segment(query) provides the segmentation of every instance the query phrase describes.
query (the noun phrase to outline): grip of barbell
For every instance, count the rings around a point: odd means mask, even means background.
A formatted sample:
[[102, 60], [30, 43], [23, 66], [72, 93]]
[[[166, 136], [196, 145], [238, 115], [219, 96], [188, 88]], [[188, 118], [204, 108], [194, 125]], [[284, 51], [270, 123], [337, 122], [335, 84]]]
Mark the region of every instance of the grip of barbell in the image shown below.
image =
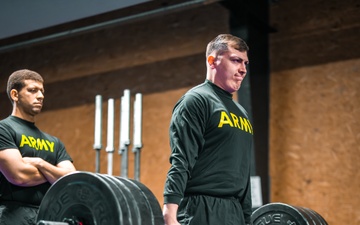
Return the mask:
[[59, 222], [49, 221], [41, 220], [36, 224], [39, 225], [70, 225], [69, 223], [65, 222]]

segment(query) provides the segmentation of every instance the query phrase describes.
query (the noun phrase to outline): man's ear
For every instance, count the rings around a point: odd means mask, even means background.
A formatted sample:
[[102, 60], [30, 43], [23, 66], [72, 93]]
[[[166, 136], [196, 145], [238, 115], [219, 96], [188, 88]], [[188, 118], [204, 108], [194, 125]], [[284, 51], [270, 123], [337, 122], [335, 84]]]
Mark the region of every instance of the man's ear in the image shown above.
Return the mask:
[[10, 96], [13, 101], [16, 102], [18, 99], [18, 91], [16, 89], [12, 89], [10, 92]]
[[210, 56], [212, 55], [208, 56], [207, 61], [210, 66], [213, 66], [215, 60], [214, 56]]

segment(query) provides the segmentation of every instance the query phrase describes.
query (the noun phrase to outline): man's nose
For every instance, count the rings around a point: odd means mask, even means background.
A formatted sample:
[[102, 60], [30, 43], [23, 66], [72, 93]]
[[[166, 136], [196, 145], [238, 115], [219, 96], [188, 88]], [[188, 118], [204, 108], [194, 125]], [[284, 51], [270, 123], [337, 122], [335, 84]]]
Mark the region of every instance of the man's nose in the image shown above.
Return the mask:
[[38, 91], [37, 96], [37, 98], [43, 99], [44, 97], [44, 95], [42, 91]]
[[239, 67], [239, 71], [240, 73], [245, 75], [247, 72], [247, 68], [246, 64], [242, 63], [241, 64]]

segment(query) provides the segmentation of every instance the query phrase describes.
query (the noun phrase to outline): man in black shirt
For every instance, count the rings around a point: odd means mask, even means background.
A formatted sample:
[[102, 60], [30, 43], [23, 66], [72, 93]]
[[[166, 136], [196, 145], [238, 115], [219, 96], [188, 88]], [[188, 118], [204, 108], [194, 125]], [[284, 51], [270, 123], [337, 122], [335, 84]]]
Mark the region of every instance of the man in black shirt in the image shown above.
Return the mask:
[[64, 144], [57, 138], [41, 131], [35, 125], [35, 118], [41, 111], [43, 105], [44, 95], [43, 79], [38, 73], [28, 70], [20, 70], [15, 72], [8, 78], [7, 93], [13, 105], [13, 110], [10, 116], [0, 121], [0, 225], [35, 225], [39, 205], [46, 192], [53, 183], [62, 176], [74, 171], [76, 171], [71, 158], [66, 151]]
[[249, 49], [246, 43], [240, 38], [227, 34], [220, 34], [207, 45], [206, 56], [207, 73], [205, 82], [189, 90], [175, 105], [170, 125], [171, 167], [169, 170], [165, 184], [163, 214], [166, 225], [241, 225], [250, 224], [251, 210], [252, 205], [250, 183], [250, 159], [253, 134], [253, 130], [246, 111], [241, 105], [232, 99], [232, 94], [239, 90], [247, 71], [248, 58], [247, 53]]

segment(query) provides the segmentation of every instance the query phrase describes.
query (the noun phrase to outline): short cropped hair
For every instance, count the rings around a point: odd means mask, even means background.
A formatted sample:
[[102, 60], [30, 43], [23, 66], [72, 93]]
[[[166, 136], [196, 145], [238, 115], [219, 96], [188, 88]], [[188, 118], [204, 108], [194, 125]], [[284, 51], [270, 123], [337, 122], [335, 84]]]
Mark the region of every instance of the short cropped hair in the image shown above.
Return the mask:
[[32, 80], [37, 81], [43, 83], [44, 81], [41, 75], [38, 73], [37, 72], [26, 69], [21, 69], [23, 70], [18, 70], [14, 72], [9, 76], [7, 86], [7, 94], [11, 102], [13, 102], [10, 95], [11, 90], [14, 89], [20, 92], [25, 85], [25, 80]]
[[229, 46], [241, 52], [246, 52], [250, 51], [248, 46], [244, 40], [238, 37], [234, 36], [230, 34], [220, 34], [211, 41], [208, 44], [206, 50], [206, 58], [214, 52], [215, 52], [216, 55], [221, 55], [229, 50]]

